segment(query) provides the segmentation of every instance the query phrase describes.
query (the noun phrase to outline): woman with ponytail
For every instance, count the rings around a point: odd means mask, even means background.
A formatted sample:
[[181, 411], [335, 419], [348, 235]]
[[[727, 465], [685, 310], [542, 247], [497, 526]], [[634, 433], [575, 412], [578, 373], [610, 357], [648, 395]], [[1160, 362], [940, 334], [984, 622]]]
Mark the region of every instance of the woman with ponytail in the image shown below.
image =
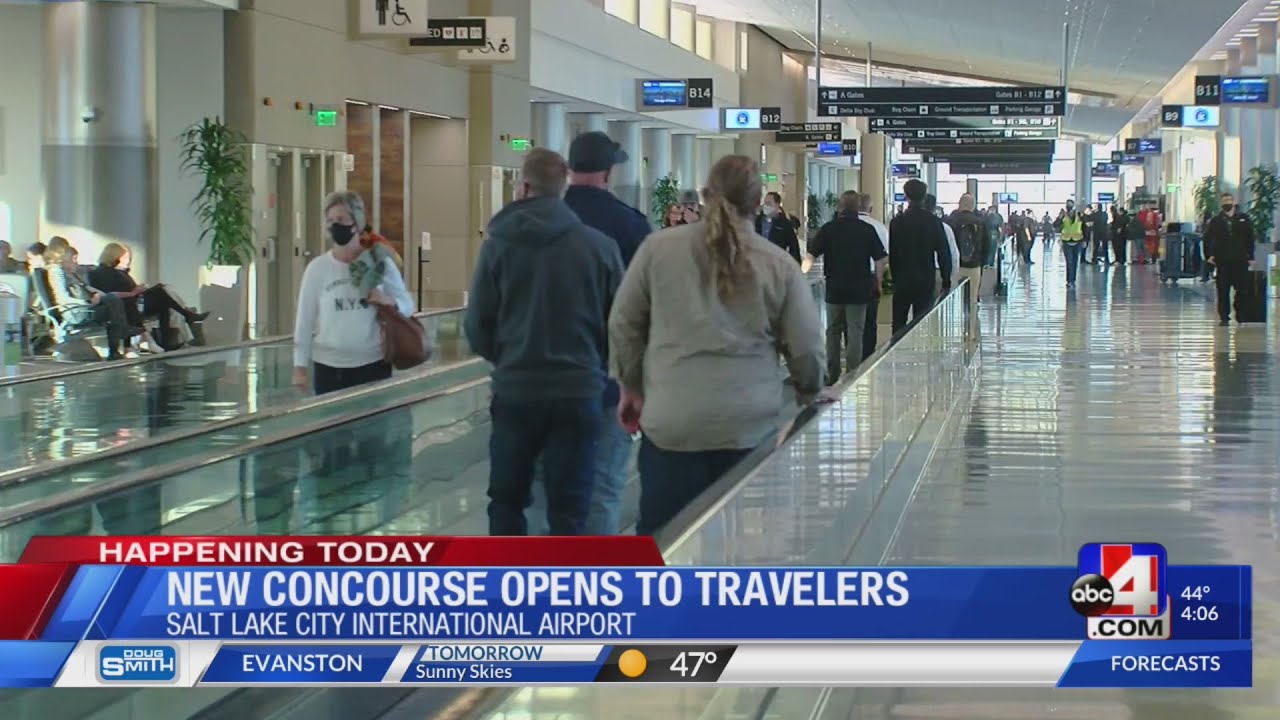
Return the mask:
[[782, 411], [797, 400], [779, 380], [779, 355], [783, 348], [798, 399], [814, 397], [824, 385], [825, 339], [810, 286], [795, 261], [783, 250], [755, 232], [753, 222], [763, 192], [757, 165], [746, 156], [728, 156], [717, 162], [709, 173], [701, 222], [661, 230], [644, 241], [627, 272], [615, 300], [609, 324], [611, 370], [623, 389], [618, 418], [628, 430], [644, 432], [638, 460], [641, 479], [639, 534], [653, 534], [744, 457], [776, 433]]

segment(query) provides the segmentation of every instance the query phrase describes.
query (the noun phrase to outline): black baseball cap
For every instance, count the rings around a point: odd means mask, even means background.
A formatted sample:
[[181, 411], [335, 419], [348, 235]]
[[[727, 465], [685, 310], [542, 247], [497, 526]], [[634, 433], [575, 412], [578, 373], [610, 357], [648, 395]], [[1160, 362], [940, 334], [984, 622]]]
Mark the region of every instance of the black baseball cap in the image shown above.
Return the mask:
[[592, 131], [577, 136], [570, 145], [568, 161], [571, 171], [589, 173], [608, 171], [616, 165], [628, 162], [629, 157], [625, 151], [604, 132]]

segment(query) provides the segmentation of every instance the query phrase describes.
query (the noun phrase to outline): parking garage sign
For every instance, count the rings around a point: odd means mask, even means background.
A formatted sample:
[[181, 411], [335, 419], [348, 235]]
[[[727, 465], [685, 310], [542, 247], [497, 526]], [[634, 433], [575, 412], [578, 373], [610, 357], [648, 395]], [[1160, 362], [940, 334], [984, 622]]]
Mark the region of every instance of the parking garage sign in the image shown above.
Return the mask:
[[357, 34], [361, 36], [422, 36], [428, 34], [428, 0], [352, 0], [356, 7]]

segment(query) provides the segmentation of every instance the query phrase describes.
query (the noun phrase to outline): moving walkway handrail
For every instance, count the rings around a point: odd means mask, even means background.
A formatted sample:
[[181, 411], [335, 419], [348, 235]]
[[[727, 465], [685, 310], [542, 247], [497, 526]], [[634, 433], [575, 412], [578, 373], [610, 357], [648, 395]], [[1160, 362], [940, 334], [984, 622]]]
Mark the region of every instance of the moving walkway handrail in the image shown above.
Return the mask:
[[224, 448], [154, 466], [142, 471], [114, 479], [97, 482], [80, 489], [6, 508], [0, 511], [0, 530], [34, 518], [54, 513], [159, 482], [174, 476], [250, 454], [262, 448], [284, 443], [373, 416], [465, 391], [489, 383], [487, 377], [461, 383], [445, 388], [411, 394], [378, 407], [354, 411], [335, 417], [325, 418], [309, 424], [264, 436], [233, 447]]
[[[207, 354], [233, 352], [238, 350], [290, 341], [293, 336], [290, 334], [265, 337], [229, 345], [192, 347], [164, 353], [141, 356], [137, 358], [117, 360], [106, 363], [86, 362], [63, 368], [11, 377], [0, 378], [0, 387], [4, 387], [85, 374], [102, 370], [141, 365], [160, 360], [182, 359]], [[413, 317], [420, 319], [464, 311], [464, 306], [433, 309], [415, 313]]]
[[[762, 471], [768, 457], [790, 445], [805, 427], [829, 410], [831, 403], [814, 403], [802, 408], [774, 443], [766, 443], [752, 452], [678, 514], [653, 537], [664, 558], [705, 524]], [[495, 687], [458, 689], [456, 698], [433, 716], [433, 720], [461, 720], [485, 716], [494, 712], [521, 687]], [[964, 278], [946, 293], [942, 294], [928, 312], [915, 318], [845, 378], [837, 384], [831, 394], [838, 398], [863, 377], [879, 366], [894, 347], [924, 320], [937, 313], [945, 300], [954, 294], [967, 291], [969, 280]], [[767, 708], [772, 696], [767, 696], [762, 707]]]
[[424, 370], [377, 383], [364, 385], [320, 396], [316, 396], [216, 422], [196, 424], [186, 428], [115, 446], [91, 453], [0, 472], [0, 490], [34, 481], [111, 458], [135, 453], [213, 433], [221, 432], [244, 425], [281, 418], [292, 414], [306, 412], [348, 401], [363, 395], [417, 382], [441, 374], [484, 363], [480, 358], [474, 358], [441, 365], [433, 365]]

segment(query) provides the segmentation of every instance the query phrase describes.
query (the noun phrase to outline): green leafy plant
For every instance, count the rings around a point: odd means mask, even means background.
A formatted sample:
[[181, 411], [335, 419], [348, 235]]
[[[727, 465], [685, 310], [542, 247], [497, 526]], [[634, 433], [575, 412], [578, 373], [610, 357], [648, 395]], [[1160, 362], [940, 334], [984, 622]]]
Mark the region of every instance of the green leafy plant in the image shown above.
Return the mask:
[[203, 184], [190, 205], [203, 228], [197, 242], [209, 244], [208, 265], [245, 265], [251, 261], [255, 253], [252, 213], [252, 193], [247, 140], [241, 133], [229, 127], [219, 118], [206, 118], [186, 128], [179, 138], [182, 149], [181, 171], [199, 178]]
[[827, 217], [832, 217], [837, 211], [839, 207], [839, 196], [833, 192], [828, 192], [824, 198], [825, 211], [824, 214]]
[[819, 200], [818, 195], [814, 192], [809, 192], [807, 196], [807, 225], [809, 229], [815, 230], [821, 227], [823, 223], [822, 205]]
[[1198, 223], [1202, 217], [1215, 215], [1219, 211], [1220, 195], [1220, 181], [1217, 175], [1210, 175], [1201, 179], [1193, 188], [1193, 194], [1196, 211], [1196, 220]]
[[1275, 215], [1278, 203], [1280, 203], [1280, 178], [1270, 166], [1256, 166], [1250, 170], [1246, 185], [1251, 197], [1248, 210], [1248, 215], [1253, 225], [1257, 240], [1264, 243], [1272, 243], [1271, 233], [1275, 225]]
[[680, 188], [676, 176], [671, 173], [657, 180], [652, 189], [650, 203], [652, 219], [658, 226], [662, 225], [668, 209], [679, 202]]

